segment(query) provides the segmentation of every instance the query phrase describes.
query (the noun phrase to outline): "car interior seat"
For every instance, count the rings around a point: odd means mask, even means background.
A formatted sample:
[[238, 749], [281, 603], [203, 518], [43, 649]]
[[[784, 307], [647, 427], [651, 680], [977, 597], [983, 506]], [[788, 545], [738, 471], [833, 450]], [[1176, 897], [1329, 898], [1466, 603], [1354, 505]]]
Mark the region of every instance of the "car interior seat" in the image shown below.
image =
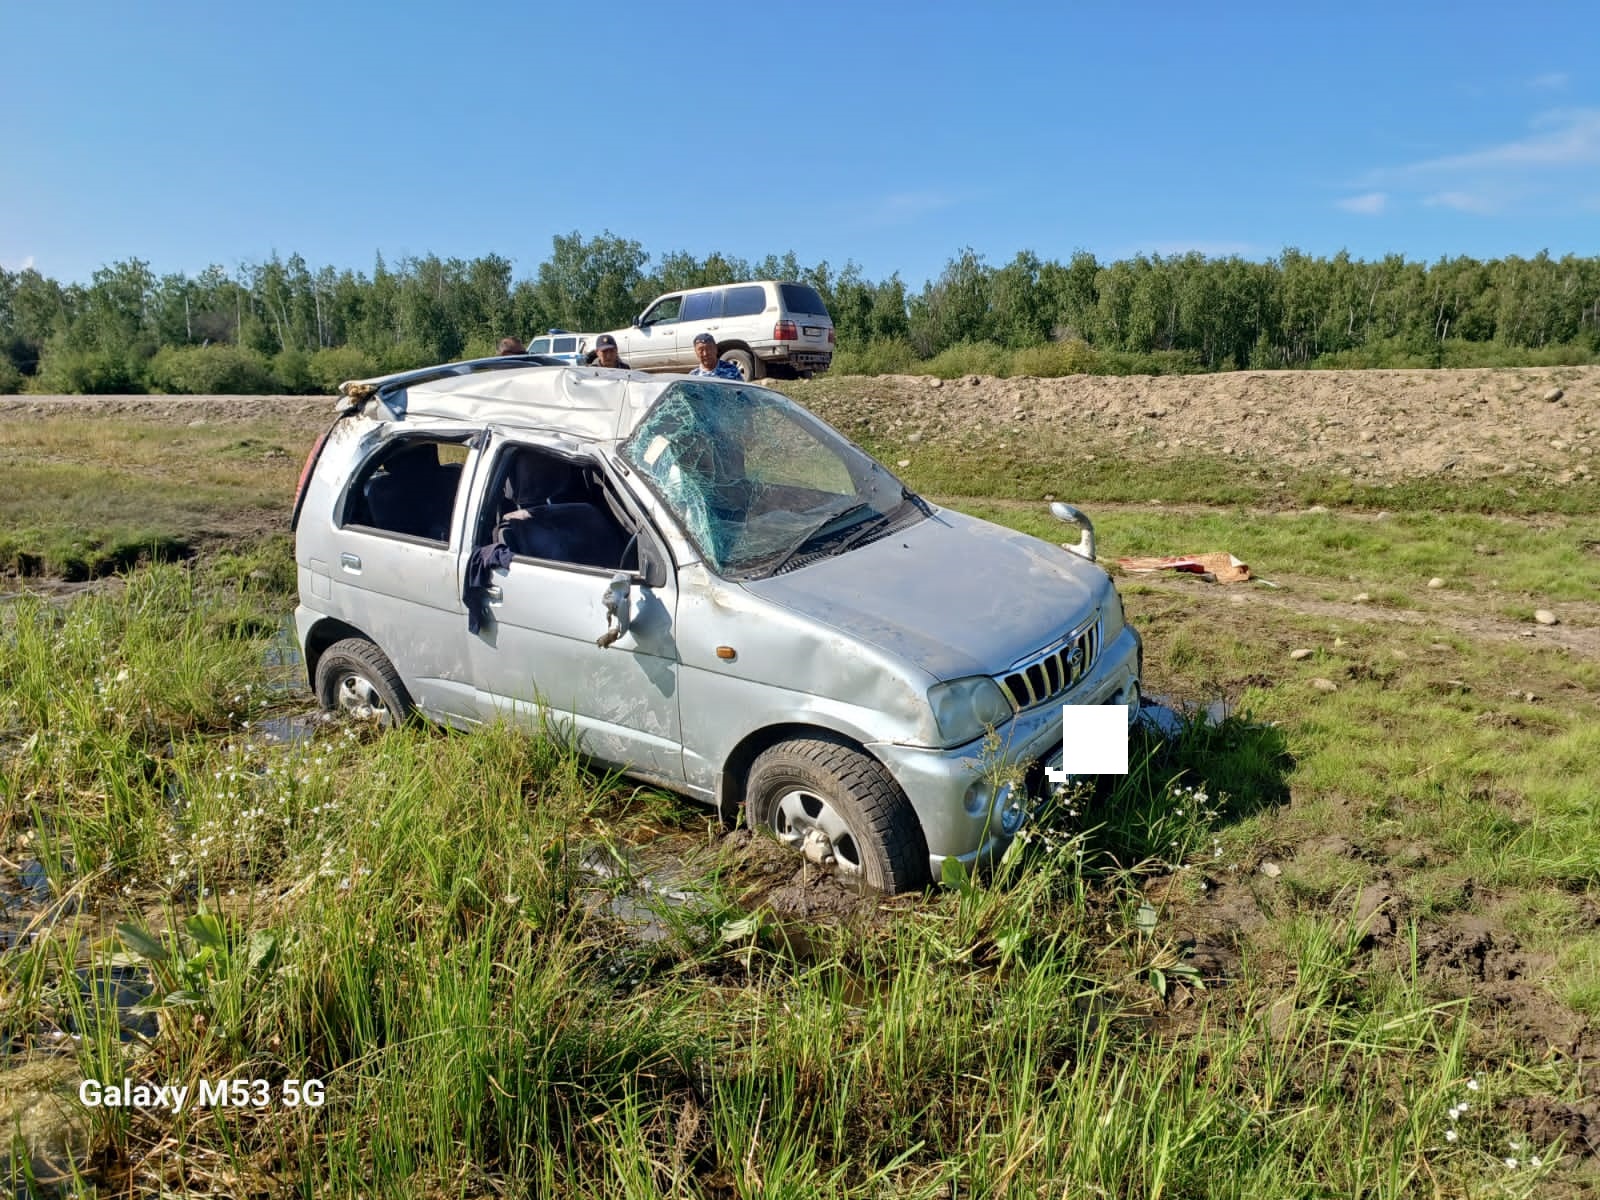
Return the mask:
[[614, 518], [593, 504], [583, 501], [542, 505], [520, 511], [500, 526], [500, 536], [514, 554], [579, 565], [614, 569], [620, 566], [627, 540]]
[[362, 490], [370, 524], [385, 530], [437, 540], [448, 540], [455, 496], [462, 470], [460, 463], [440, 464], [436, 444], [425, 443], [402, 449], [385, 460], [381, 470], [369, 477]]

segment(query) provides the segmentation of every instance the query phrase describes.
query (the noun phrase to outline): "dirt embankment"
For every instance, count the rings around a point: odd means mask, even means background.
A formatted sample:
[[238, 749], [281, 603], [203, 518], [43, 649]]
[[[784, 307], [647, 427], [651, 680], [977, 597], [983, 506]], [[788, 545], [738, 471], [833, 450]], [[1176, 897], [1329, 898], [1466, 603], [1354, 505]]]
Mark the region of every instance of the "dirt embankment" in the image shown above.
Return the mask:
[[968, 377], [948, 382], [914, 375], [825, 382], [802, 394], [807, 403], [851, 433], [865, 427], [911, 454], [918, 443], [971, 446], [1058, 436], [1148, 455], [1214, 454], [1293, 468], [1324, 468], [1359, 478], [1386, 480], [1445, 471], [1482, 476], [1501, 472], [1545, 475], [1564, 483], [1600, 477], [1600, 367], [1514, 369], [1252, 372], [1196, 376], [1071, 377], [1058, 379]]
[[[1465, 474], [1538, 473], [1566, 483], [1600, 479], [1600, 366], [1508, 369], [1240, 372], [1213, 375], [995, 379], [976, 376], [947, 381], [922, 376], [838, 377], [786, 389], [851, 434], [869, 425], [877, 436], [910, 452], [920, 443], [960, 447], [1060, 436], [1149, 455], [1216, 454], [1295, 468], [1321, 468], [1382, 480], [1450, 470]], [[0, 398], [0, 422], [70, 410], [184, 424], [250, 420], [268, 411], [289, 417], [314, 437], [333, 417], [331, 397], [20, 396]]]

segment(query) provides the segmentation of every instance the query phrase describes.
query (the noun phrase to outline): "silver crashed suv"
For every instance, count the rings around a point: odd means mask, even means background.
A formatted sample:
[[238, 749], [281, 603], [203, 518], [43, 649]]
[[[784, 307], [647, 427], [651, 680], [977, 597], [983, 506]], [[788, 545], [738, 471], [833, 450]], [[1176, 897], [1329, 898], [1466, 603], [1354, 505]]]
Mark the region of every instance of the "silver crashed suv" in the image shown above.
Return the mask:
[[986, 767], [985, 736], [993, 730], [1011, 763], [1060, 761], [1063, 703], [1121, 704], [1138, 713], [1141, 649], [1109, 578], [1095, 563], [1087, 521], [1077, 553], [928, 503], [825, 423], [778, 393], [747, 383], [488, 359], [344, 385], [333, 425], [310, 454], [296, 501], [297, 627], [310, 680], [322, 706], [394, 722], [413, 710], [460, 728], [497, 720], [571, 722], [591, 758], [765, 828], [836, 876], [890, 892], [923, 887], [949, 857], [970, 865], [997, 857], [1029, 815], [1031, 797]]

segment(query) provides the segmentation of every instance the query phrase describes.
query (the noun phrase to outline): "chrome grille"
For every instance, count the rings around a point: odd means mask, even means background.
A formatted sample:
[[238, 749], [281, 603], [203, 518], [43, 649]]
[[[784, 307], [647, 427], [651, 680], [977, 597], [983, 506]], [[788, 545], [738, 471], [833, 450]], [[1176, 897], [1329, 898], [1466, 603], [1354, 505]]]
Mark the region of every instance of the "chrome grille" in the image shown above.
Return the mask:
[[1093, 668], [1100, 648], [1100, 625], [1098, 617], [1051, 648], [1015, 666], [998, 680], [1016, 709], [1023, 710], [1048, 701], [1066, 693]]

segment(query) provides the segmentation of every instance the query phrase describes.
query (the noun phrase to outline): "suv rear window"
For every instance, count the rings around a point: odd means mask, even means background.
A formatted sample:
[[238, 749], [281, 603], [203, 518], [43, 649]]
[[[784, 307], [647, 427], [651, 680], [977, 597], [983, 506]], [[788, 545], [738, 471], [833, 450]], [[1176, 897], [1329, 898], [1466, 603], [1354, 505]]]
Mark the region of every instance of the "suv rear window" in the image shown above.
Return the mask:
[[724, 317], [734, 317], [755, 315], [764, 311], [767, 306], [765, 292], [761, 286], [730, 287], [725, 294]]
[[713, 319], [721, 315], [720, 311], [723, 293], [719, 290], [703, 293], [692, 294], [685, 297], [682, 312], [682, 321], [697, 321]]
[[828, 317], [828, 311], [818, 293], [810, 286], [784, 283], [780, 285], [780, 289], [783, 306], [787, 312]]

